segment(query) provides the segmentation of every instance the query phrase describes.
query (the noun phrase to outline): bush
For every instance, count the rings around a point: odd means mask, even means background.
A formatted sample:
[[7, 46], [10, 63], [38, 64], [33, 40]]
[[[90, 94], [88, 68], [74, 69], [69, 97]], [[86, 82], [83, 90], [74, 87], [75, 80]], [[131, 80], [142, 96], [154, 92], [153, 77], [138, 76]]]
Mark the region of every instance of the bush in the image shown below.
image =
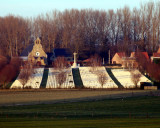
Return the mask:
[[137, 85], [140, 80], [141, 76], [142, 76], [140, 72], [137, 70], [131, 70], [130, 74], [131, 72], [131, 81], [134, 83], [135, 87], [136, 89], [137, 87]]
[[[0, 85], [2, 88], [6, 88], [6, 85], [10, 82], [16, 77], [19, 72], [20, 69], [21, 59], [17, 58], [13, 58], [10, 60], [6, 60], [4, 58], [4, 62], [3, 59], [0, 61], [3, 61], [2, 63], [0, 62], [1, 63], [0, 66]], [[7, 63], [6, 61], [7, 61], [9, 62]]]
[[32, 89], [32, 86], [25, 86], [24, 90], [25, 89]]
[[103, 85], [106, 83], [107, 83], [108, 78], [104, 72], [100, 72], [98, 73], [97, 74], [98, 81], [101, 85], [103, 89]]

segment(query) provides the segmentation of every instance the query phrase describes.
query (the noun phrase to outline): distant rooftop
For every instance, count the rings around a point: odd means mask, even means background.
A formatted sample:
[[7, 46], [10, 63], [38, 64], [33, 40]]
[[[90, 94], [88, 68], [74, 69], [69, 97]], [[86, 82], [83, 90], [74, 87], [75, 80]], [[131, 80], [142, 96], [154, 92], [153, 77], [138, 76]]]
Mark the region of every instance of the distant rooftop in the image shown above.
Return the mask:
[[125, 53], [126, 52], [117, 52], [118, 56], [121, 58], [126, 56]]
[[68, 57], [72, 57], [72, 54], [70, 50], [66, 48], [58, 48], [54, 49], [55, 58], [56, 57], [61, 56]]
[[33, 47], [34, 44], [30, 44], [28, 47], [23, 50], [20, 56], [28, 56], [28, 54], [32, 51]]

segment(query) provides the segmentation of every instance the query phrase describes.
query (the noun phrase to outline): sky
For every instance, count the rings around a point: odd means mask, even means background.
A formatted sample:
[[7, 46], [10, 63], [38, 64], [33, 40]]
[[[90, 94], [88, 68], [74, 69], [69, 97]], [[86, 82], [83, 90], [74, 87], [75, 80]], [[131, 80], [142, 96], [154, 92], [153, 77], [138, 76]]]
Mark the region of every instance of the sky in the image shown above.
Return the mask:
[[[0, 16], [4, 17], [5, 16], [10, 14], [18, 16], [29, 17], [34, 17], [39, 15], [40, 14], [44, 14], [48, 12], [50, 12], [54, 10], [64, 11], [66, 9], [73, 9], [71, 8], [78, 9], [89, 9], [89, 8], [101, 10], [106, 10], [106, 11], [110, 9], [117, 10], [117, 8], [122, 8], [125, 6], [131, 7], [129, 8], [132, 9], [135, 7], [140, 8], [140, 5], [150, 1], [152, 1], [150, 0], [1, 0], [0, 5]], [[152, 0], [153, 1], [160, 1], [158, 0]]]

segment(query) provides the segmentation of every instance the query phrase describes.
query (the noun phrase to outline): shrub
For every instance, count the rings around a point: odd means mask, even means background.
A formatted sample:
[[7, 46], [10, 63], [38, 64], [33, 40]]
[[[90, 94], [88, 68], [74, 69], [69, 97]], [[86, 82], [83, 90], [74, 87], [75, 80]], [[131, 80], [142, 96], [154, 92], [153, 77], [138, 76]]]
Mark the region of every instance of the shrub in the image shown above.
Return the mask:
[[67, 72], [64, 71], [60, 72], [60, 73], [56, 75], [56, 81], [58, 84], [59, 85], [58, 88], [61, 88], [62, 84], [66, 81], [67, 77]]
[[28, 81], [31, 76], [32, 72], [33, 74], [33, 69], [31, 64], [30, 63], [26, 63], [23, 67], [20, 73], [19, 78], [19, 79], [23, 86], [23, 90], [24, 88], [24, 86]]
[[32, 86], [25, 86], [25, 89], [32, 89]]
[[137, 70], [133, 70], [129, 73], [131, 73], [131, 81], [134, 83], [135, 87], [136, 89], [137, 87], [137, 85], [140, 80], [141, 76], [142, 76], [140, 72]]
[[98, 74], [97, 72], [97, 77], [98, 81], [101, 85], [102, 89], [104, 87], [102, 86], [106, 83], [107, 83], [108, 78], [104, 72], [99, 72]]

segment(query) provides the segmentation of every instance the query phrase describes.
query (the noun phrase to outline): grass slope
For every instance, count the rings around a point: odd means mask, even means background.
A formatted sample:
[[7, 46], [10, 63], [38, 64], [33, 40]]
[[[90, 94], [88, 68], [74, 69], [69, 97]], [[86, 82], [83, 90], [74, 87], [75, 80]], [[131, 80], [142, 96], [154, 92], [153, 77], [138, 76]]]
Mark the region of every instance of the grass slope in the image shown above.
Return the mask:
[[155, 82], [152, 78], [147, 75], [143, 74], [146, 78], [148, 78], [151, 82]]
[[[9, 89], [17, 78], [19, 74], [20, 73], [18, 73], [15, 78], [14, 78], [7, 84], [5, 88], [8, 89]], [[0, 87], [0, 89], [4, 88], [2, 87], [4, 86]]]
[[48, 76], [49, 69], [48, 68], [44, 68], [44, 70], [42, 80], [40, 87], [41, 88], [46, 88], [46, 87]]
[[1, 128], [22, 127], [26, 128], [27, 127], [48, 127], [75, 128], [99, 128], [112, 127], [125, 128], [123, 127], [130, 128], [149, 128], [153, 127], [155, 128], [160, 126], [160, 109], [159, 111], [160, 103], [160, 97], [149, 97], [139, 97], [119, 99], [111, 99], [99, 101], [86, 102], [72, 103], [62, 103], [47, 105], [40, 105], [20, 106], [16, 106], [0, 107], [0, 124]]
[[110, 68], [106, 68], [107, 73], [108, 73], [111, 78], [115, 83], [118, 87], [119, 88], [124, 88], [121, 84], [113, 74]]
[[72, 71], [74, 82], [76, 88], [83, 88], [84, 87], [83, 84], [82, 80], [80, 75], [79, 68], [73, 68]]

